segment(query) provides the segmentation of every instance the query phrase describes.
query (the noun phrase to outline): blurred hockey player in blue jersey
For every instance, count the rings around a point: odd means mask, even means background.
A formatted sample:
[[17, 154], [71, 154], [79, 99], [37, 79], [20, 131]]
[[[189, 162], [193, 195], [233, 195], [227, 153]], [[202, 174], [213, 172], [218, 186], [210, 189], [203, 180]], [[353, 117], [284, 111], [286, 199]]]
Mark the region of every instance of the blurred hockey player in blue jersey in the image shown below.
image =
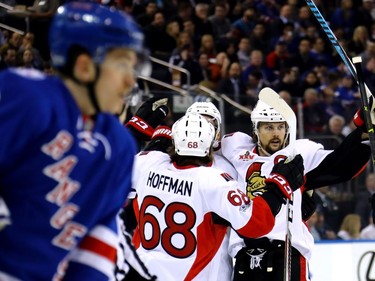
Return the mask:
[[128, 130], [123, 127], [116, 116], [122, 110], [136, 79], [135, 73], [138, 55], [143, 49], [143, 35], [131, 18], [122, 12], [91, 2], [71, 2], [59, 7], [52, 23], [49, 38], [52, 62], [58, 76], [47, 76], [40, 72], [28, 69], [11, 69], [0, 72], [0, 225], [0, 280], [99, 280], [112, 280], [116, 260], [117, 233], [116, 216], [123, 205], [130, 188], [135, 144]]

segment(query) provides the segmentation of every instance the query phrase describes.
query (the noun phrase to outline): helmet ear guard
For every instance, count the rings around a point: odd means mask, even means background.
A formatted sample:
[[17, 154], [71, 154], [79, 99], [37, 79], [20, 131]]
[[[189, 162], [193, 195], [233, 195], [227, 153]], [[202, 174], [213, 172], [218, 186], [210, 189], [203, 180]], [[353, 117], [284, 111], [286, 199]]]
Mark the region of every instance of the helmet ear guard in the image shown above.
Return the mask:
[[190, 156], [203, 157], [207, 156], [210, 152], [211, 147], [213, 143], [215, 135], [215, 130], [212, 124], [208, 121], [201, 115], [196, 113], [188, 113], [182, 117], [173, 124], [172, 129], [172, 140], [174, 144], [176, 153], [181, 156]]

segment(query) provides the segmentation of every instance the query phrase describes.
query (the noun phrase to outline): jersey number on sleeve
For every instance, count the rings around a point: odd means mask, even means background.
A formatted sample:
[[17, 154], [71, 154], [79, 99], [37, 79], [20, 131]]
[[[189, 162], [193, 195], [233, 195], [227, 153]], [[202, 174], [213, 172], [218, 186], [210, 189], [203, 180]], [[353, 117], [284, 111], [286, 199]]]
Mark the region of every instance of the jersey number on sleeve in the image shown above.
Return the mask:
[[[142, 246], [147, 250], [151, 250], [157, 247], [160, 243], [167, 254], [179, 258], [185, 258], [190, 256], [196, 249], [196, 238], [191, 230], [194, 226], [196, 222], [196, 215], [192, 207], [186, 204], [179, 202], [175, 202], [165, 206], [164, 202], [158, 198], [153, 196], [146, 196], [144, 199], [140, 208], [139, 223], [139, 227]], [[152, 214], [147, 212], [148, 207], [156, 207], [160, 213], [164, 208], [165, 229], [161, 229], [158, 219]], [[185, 241], [183, 244], [182, 248], [178, 248], [172, 243], [173, 235], [182, 235]], [[147, 223], [152, 229], [152, 234], [148, 240], [145, 235], [145, 227]], [[182, 214], [185, 219], [182, 223], [175, 220], [176, 216]]]

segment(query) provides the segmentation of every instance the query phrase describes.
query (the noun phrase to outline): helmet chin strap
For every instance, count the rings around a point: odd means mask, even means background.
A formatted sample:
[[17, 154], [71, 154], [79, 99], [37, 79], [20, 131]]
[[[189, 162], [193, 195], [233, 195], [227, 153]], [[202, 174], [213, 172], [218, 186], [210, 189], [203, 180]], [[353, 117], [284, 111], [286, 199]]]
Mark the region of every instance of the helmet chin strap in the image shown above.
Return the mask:
[[98, 103], [97, 96], [95, 90], [95, 85], [100, 75], [100, 68], [96, 63], [95, 66], [95, 73], [96, 73], [94, 81], [92, 82], [87, 83], [87, 86], [89, 98], [93, 106], [94, 106], [95, 112], [94, 116], [95, 116], [102, 111], [101, 110]]
[[86, 83], [82, 83], [84, 82], [78, 80], [71, 72], [68, 74], [68, 78], [69, 77], [78, 84], [79, 84], [86, 87], [88, 91], [88, 95], [89, 99], [95, 110], [95, 112], [93, 116], [91, 116], [95, 118], [97, 114], [101, 112], [101, 110], [99, 106], [95, 90], [95, 85], [100, 75], [100, 68], [96, 63], [95, 66], [95, 76], [94, 81]]

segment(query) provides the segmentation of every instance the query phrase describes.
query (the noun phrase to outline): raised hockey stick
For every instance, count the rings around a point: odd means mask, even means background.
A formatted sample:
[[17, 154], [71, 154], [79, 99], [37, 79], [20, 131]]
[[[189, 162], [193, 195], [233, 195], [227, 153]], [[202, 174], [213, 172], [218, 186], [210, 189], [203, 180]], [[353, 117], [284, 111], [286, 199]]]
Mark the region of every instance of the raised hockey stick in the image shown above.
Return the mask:
[[[289, 143], [287, 148], [289, 149], [290, 153], [289, 159], [293, 159], [295, 155], [296, 127], [296, 116], [294, 112], [286, 102], [273, 90], [271, 88], [265, 87], [259, 93], [259, 99], [267, 104], [272, 107], [283, 116], [287, 123], [289, 128]], [[290, 229], [290, 224], [293, 220], [293, 196], [291, 200], [287, 200], [286, 225], [285, 249], [284, 254], [284, 281], [291, 281], [291, 257], [292, 247], [291, 243], [292, 235]]]
[[364, 116], [367, 132], [369, 136], [369, 141], [371, 150], [372, 158], [372, 163], [375, 164], [375, 135], [373, 125], [371, 120], [370, 111], [368, 97], [367, 99], [365, 84], [362, 71], [362, 58], [359, 56], [353, 58], [353, 62], [356, 69], [357, 76], [360, 93], [361, 96], [362, 110]]
[[[314, 15], [317, 20], [330, 41], [332, 45], [340, 56], [343, 61], [348, 68], [352, 75], [354, 79], [358, 82], [357, 73], [355, 67], [343, 48], [340, 44], [335, 35], [324, 18], [315, 4], [313, 0], [305, 0], [305, 1]], [[371, 91], [370, 91], [365, 83], [364, 84], [365, 92], [368, 99], [372, 95]]]

